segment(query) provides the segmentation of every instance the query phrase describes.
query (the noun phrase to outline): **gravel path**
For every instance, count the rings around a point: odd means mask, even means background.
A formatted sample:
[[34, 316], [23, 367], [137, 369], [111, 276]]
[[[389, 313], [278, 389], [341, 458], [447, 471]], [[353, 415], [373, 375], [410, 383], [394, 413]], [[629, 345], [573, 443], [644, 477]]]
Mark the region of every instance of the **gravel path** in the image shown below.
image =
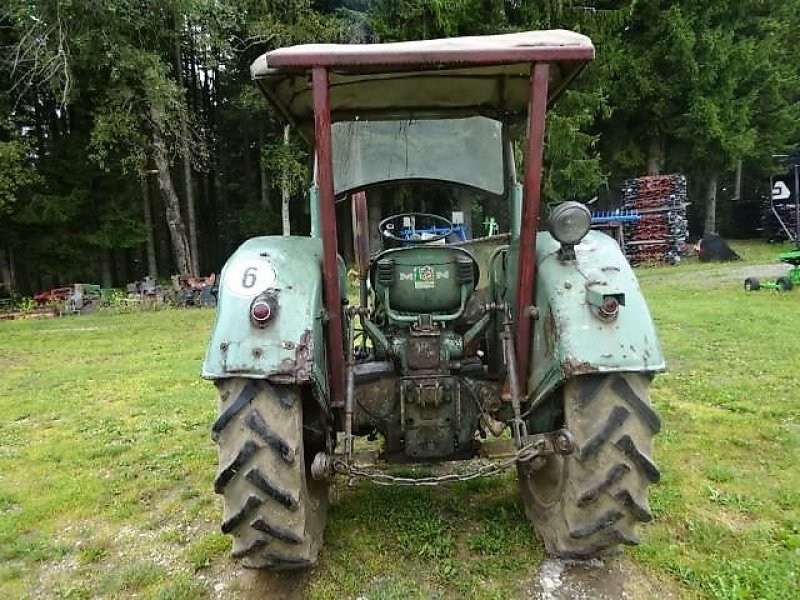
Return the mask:
[[709, 283], [720, 284], [729, 284], [741, 287], [745, 278], [750, 277], [755, 277], [762, 281], [773, 281], [778, 277], [786, 274], [791, 267], [783, 263], [775, 262], [776, 263], [743, 265], [739, 263], [732, 263], [713, 265], [701, 270], [695, 269], [683, 269], [679, 265], [670, 270], [659, 269], [658, 271], [650, 271], [643, 269], [636, 270], [636, 275], [639, 280], [645, 282], [649, 280], [667, 280], [677, 286], [698, 287]]

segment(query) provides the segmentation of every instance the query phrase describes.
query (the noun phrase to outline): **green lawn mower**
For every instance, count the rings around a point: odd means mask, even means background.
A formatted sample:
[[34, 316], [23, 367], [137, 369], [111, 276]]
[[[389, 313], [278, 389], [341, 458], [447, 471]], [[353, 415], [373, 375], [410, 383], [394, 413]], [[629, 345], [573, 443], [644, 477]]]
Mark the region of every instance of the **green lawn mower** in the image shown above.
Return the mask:
[[744, 280], [744, 289], [747, 291], [756, 291], [760, 289], [770, 289], [784, 292], [792, 290], [795, 286], [800, 285], [800, 248], [792, 251], [784, 253], [778, 255], [779, 260], [792, 266], [792, 268], [784, 275], [776, 279], [775, 282], [760, 282], [756, 277], [749, 277]]

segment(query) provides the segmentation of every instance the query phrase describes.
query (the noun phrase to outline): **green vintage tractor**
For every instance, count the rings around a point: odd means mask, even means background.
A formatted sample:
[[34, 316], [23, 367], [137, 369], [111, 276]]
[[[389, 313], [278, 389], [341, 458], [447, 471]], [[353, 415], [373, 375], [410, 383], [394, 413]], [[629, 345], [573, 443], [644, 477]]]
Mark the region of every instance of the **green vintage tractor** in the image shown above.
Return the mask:
[[[524, 509], [552, 555], [593, 558], [637, 542], [636, 524], [651, 519], [647, 488], [660, 478], [652, 457], [652, 440], [661, 424], [648, 399], [651, 378], [665, 367], [656, 332], [635, 277], [614, 239], [589, 229], [590, 214], [582, 204], [568, 202], [554, 208], [540, 231], [540, 186], [546, 110], [595, 54], [590, 39], [568, 31], [541, 31], [506, 35], [373, 45], [303, 45], [271, 51], [254, 62], [251, 73], [265, 95], [308, 142], [314, 157], [314, 182], [309, 194], [310, 236], [266, 236], [248, 240], [230, 257], [221, 275], [216, 321], [202, 371], [220, 389], [219, 415], [211, 431], [220, 451], [215, 490], [224, 496], [222, 531], [233, 536], [233, 555], [248, 567], [280, 570], [307, 567], [316, 562], [325, 526], [329, 484], [336, 475], [396, 484], [439, 484], [516, 467]], [[431, 194], [441, 189], [476, 194], [508, 212], [507, 232], [450, 244], [453, 222], [413, 206], [415, 199], [434, 207]], [[489, 463], [474, 461], [459, 472], [414, 482], [357, 462], [354, 439], [380, 437], [386, 464], [473, 459], [489, 445], [484, 438], [505, 437], [510, 454]], [[337, 203], [350, 209], [360, 291], [348, 299], [341, 251], [351, 240], [337, 238]], [[522, 182], [517, 180], [514, 145], [526, 151]], [[381, 212], [380, 201], [388, 198], [395, 209]], [[402, 204], [393, 192], [403, 189]]]

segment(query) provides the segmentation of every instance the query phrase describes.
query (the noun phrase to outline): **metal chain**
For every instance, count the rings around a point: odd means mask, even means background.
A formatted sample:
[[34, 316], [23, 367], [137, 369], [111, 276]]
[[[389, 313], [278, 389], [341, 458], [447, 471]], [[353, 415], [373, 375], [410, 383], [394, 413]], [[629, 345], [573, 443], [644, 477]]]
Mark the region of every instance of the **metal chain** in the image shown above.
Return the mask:
[[353, 464], [348, 464], [344, 459], [337, 459], [333, 461], [333, 470], [337, 473], [349, 476], [348, 484], [352, 484], [356, 478], [366, 479], [377, 485], [393, 486], [435, 486], [493, 476], [507, 470], [519, 462], [527, 462], [542, 454], [546, 447], [546, 442], [542, 440], [537, 440], [520, 448], [515, 455], [505, 460], [481, 465], [475, 469], [462, 474], [455, 473], [446, 475], [415, 478], [409, 477], [398, 477], [390, 475], [381, 471], [362, 469]]

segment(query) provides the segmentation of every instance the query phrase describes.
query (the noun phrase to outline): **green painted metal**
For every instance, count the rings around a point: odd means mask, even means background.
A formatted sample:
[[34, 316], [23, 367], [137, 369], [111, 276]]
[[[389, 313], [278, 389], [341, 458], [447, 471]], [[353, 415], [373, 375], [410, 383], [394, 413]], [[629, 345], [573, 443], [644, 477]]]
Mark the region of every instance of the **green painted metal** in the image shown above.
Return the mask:
[[320, 210], [319, 186], [313, 185], [309, 190], [309, 194], [310, 228], [310, 237], [317, 239], [321, 239], [321, 226], [319, 214]]
[[[438, 360], [441, 365], [445, 365], [452, 360], [457, 360], [463, 357], [465, 345], [463, 337], [449, 330], [442, 330], [436, 338], [439, 348], [439, 353]], [[388, 354], [398, 360], [403, 373], [409, 372], [408, 355], [408, 350], [410, 341], [408, 335], [403, 334], [393, 337], [388, 344]]]
[[456, 244], [459, 247], [469, 251], [477, 263], [481, 274], [480, 279], [476, 286], [476, 290], [485, 290], [489, 288], [491, 283], [491, 274], [490, 263], [498, 247], [507, 245], [510, 239], [510, 235], [506, 233], [467, 240]]
[[[475, 288], [476, 281], [458, 282], [459, 260], [475, 264], [468, 251], [456, 247], [440, 246], [418, 246], [395, 249], [382, 253], [377, 265], [393, 263], [394, 276], [391, 284], [385, 285], [376, 278], [374, 285], [377, 296], [384, 299], [388, 297], [392, 311], [389, 315], [395, 322], [416, 321], [419, 313], [434, 315], [434, 320], [453, 320], [461, 316], [466, 300]], [[411, 319], [403, 318], [403, 313]]]
[[[383, 304], [390, 321], [398, 323], [413, 323], [418, 322], [419, 314], [428, 314], [424, 308], [420, 309], [413, 309], [411, 314], [402, 314], [393, 309], [391, 302], [389, 288], [384, 288]], [[446, 312], [436, 311], [433, 316], [433, 320], [439, 322], [455, 321], [463, 315], [467, 301], [470, 295], [471, 291], [467, 285], [460, 285], [460, 302], [457, 308], [451, 312]]]
[[510, 187], [511, 213], [511, 235], [514, 240], [518, 239], [520, 234], [523, 196], [523, 186], [519, 182], [515, 182]]
[[[540, 312], [534, 328], [529, 388], [533, 402], [538, 402], [566, 378], [598, 372], [660, 372], [665, 370], [665, 361], [650, 313], [635, 276], [616, 242], [604, 233], [590, 231], [581, 243], [576, 245], [576, 261], [560, 261], [557, 256], [559, 244], [549, 233], [539, 232], [537, 239], [537, 279], [536, 304]], [[614, 297], [620, 304], [616, 318], [602, 318], [598, 306], [607, 297]]]
[[[321, 243], [318, 239], [292, 236], [266, 236], [251, 239], [242, 244], [227, 262], [221, 273], [216, 317], [202, 370], [202, 377], [210, 379], [231, 377], [264, 378], [285, 383], [301, 383], [313, 381], [324, 390], [327, 385], [327, 378], [322, 371], [324, 350], [322, 323]], [[259, 328], [250, 322], [250, 307], [252, 300], [269, 289], [277, 298], [277, 310], [265, 327]]]

